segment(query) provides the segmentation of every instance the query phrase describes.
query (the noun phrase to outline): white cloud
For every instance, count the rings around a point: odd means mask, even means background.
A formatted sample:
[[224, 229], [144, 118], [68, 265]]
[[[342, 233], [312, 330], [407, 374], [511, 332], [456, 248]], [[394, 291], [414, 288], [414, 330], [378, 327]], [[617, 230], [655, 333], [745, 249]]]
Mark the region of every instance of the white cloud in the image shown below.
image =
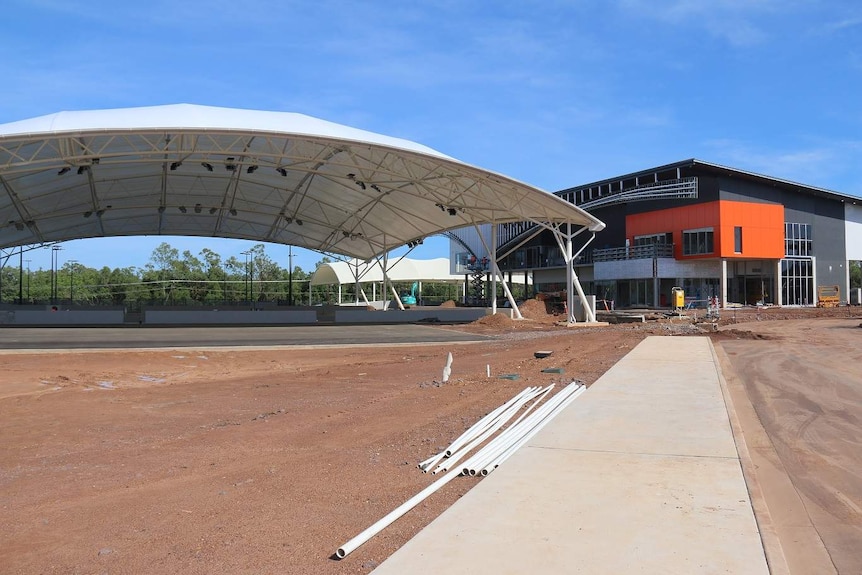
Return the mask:
[[862, 16], [858, 16], [854, 17], [849, 17], [827, 23], [823, 27], [824, 30], [829, 31], [843, 31], [851, 28], [862, 27]]
[[653, 19], [670, 25], [691, 27], [704, 29], [712, 36], [723, 40], [734, 47], [746, 47], [764, 42], [770, 37], [768, 18], [782, 11], [792, 10], [794, 2], [772, 0], [619, 0], [619, 4], [623, 11], [635, 17]]
[[849, 140], [818, 143], [806, 148], [778, 150], [765, 149], [747, 142], [730, 139], [717, 139], [702, 143], [704, 147], [711, 155], [702, 159], [787, 180], [826, 188], [845, 193], [860, 195], [862, 190], [840, 189], [844, 174], [858, 159], [862, 150], [862, 140]]

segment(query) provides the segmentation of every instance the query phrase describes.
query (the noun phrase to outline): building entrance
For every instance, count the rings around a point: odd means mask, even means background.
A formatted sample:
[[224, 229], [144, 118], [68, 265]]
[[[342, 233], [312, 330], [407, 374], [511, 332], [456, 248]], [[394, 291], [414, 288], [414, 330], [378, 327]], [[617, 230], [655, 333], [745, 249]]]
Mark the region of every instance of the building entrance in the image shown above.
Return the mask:
[[782, 305], [811, 305], [815, 304], [814, 293], [813, 260], [809, 258], [789, 258], [781, 261], [782, 275], [781, 279], [782, 289]]

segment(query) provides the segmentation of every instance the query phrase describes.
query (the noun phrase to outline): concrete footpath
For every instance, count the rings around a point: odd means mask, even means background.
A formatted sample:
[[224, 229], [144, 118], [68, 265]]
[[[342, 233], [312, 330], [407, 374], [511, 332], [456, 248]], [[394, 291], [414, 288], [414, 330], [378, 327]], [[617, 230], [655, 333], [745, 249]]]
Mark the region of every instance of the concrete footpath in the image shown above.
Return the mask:
[[643, 341], [519, 451], [376, 569], [374, 575], [435, 573], [458, 574], [608, 574], [765, 574], [769, 571], [733, 437], [721, 385], [718, 365], [709, 338], [683, 337], [651, 337]]

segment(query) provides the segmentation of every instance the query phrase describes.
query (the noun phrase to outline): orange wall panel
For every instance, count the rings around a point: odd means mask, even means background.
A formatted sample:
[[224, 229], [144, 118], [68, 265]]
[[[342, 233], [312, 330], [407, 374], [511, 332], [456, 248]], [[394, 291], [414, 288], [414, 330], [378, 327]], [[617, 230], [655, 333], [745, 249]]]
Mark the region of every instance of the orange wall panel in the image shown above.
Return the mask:
[[[721, 257], [732, 258], [748, 258], [781, 259], [785, 256], [784, 235], [784, 209], [782, 205], [731, 201], [720, 201], [720, 210], [721, 242], [716, 239], [716, 243], [719, 247]], [[742, 227], [742, 253], [734, 253], [734, 229], [737, 225]]]
[[[779, 259], [784, 257], [784, 207], [779, 204], [754, 203], [723, 200], [630, 215], [626, 217], [626, 236], [633, 243], [636, 236], [664, 233], [673, 233], [674, 254], [677, 259], [700, 258], [706, 257]], [[708, 255], [682, 256], [682, 231], [713, 227], [716, 253]], [[743, 253], [734, 253], [734, 230], [735, 226], [741, 226], [743, 235]]]

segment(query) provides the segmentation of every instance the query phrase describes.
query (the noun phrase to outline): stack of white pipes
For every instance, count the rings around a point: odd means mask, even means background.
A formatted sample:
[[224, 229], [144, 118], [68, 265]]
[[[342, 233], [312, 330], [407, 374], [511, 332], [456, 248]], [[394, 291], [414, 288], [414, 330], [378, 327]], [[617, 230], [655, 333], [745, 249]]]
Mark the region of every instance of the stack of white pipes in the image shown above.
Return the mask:
[[[447, 458], [435, 468], [432, 473], [436, 474], [451, 469], [457, 462], [501, 428], [519, 411], [529, 402], [536, 399], [529, 409], [535, 406], [541, 398], [536, 400], [537, 396], [548, 393], [553, 387], [553, 385], [543, 389], [538, 387], [532, 388], [527, 388], [517, 396], [498, 409], [504, 408], [492, 418], [484, 418], [485, 422], [481, 427], [473, 426], [460, 438], [454, 442], [443, 453]], [[423, 470], [427, 471], [430, 465]]]
[[[520, 407], [530, 399], [524, 400], [525, 396], [530, 396], [540, 389], [539, 387], [528, 387], [502, 405], [492, 411], [482, 418], [453, 441], [446, 449], [418, 464], [419, 468], [426, 472], [437, 464], [442, 459], [446, 457], [450, 457], [467, 443], [470, 442], [489, 428], [500, 418], [502, 414], [516, 404]], [[499, 426], [506, 422], [504, 420]]]
[[[440, 461], [454, 444], [457, 449], [469, 444], [476, 446], [487, 438], [479, 439], [489, 429], [497, 425], [494, 431], [500, 428], [525, 404], [541, 395], [518, 420], [483, 447], [460, 467], [452, 470], [337, 549], [335, 557], [343, 558], [457, 476], [478, 473], [484, 476], [492, 471], [523, 445], [586, 389], [583, 384], [573, 382], [533, 412], [529, 413], [553, 387], [542, 388], [528, 388], [483, 418], [453, 442], [448, 449], [421, 463], [420, 467], [426, 470]], [[465, 454], [470, 450], [465, 448], [451, 453]], [[441, 464], [434, 472], [443, 471]], [[504, 417], [503, 423], [496, 424]]]
[[508, 428], [493, 440], [469, 460], [470, 465], [465, 464], [462, 469], [463, 475], [487, 475], [508, 458], [539, 431], [563, 409], [577, 397], [585, 391], [586, 387], [582, 385], [571, 385], [554, 396], [532, 414]]

